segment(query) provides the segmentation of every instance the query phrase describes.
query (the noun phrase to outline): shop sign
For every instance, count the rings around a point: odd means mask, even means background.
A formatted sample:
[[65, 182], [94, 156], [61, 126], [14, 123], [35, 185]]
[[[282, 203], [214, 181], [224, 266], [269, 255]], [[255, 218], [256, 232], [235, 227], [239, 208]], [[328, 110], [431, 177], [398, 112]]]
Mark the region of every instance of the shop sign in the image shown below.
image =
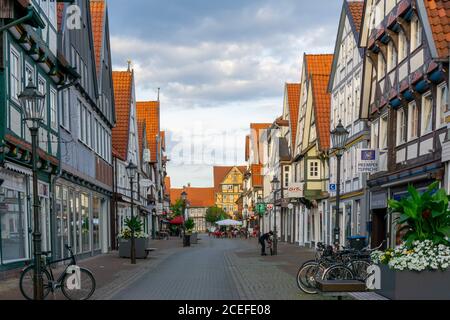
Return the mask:
[[303, 197], [303, 183], [292, 183], [288, 185], [286, 197], [287, 196], [289, 198], [299, 198]]
[[387, 208], [387, 198], [388, 200], [387, 194], [386, 192], [383, 192], [379, 193], [371, 193], [371, 200], [370, 207], [372, 210], [375, 209], [383, 209]]
[[374, 173], [378, 172], [379, 164], [379, 154], [378, 150], [372, 149], [358, 149], [357, 152], [357, 172], [360, 173]]

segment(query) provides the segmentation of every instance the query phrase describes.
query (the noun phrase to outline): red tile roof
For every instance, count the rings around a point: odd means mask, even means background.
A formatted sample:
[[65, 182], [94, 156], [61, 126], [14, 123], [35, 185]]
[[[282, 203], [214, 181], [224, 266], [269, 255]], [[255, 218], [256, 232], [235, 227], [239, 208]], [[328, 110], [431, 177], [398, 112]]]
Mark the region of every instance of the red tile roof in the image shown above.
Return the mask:
[[159, 153], [159, 149], [157, 145], [157, 141], [156, 137], [160, 132], [160, 103], [157, 101], [150, 101], [146, 102], [136, 102], [137, 115], [137, 119], [141, 121], [145, 119], [147, 126], [147, 136], [148, 146], [150, 150], [151, 156], [151, 162], [157, 162], [157, 156]]
[[333, 54], [305, 54], [305, 61], [306, 65], [307, 75], [315, 74], [324, 75], [330, 75], [333, 61]]
[[439, 58], [449, 58], [450, 29], [450, 1], [446, 0], [423, 0], [427, 11], [429, 21]]
[[138, 121], [137, 124], [138, 132], [139, 154], [142, 160], [143, 155], [144, 145], [144, 139], [146, 127], [146, 125], [145, 121]]
[[171, 178], [168, 176], [167, 175], [164, 179], [165, 193], [166, 195], [170, 195], [171, 185]]
[[250, 137], [248, 134], [245, 138], [245, 161], [248, 161], [250, 156]]
[[252, 123], [253, 124], [250, 124], [252, 138], [253, 136], [253, 141], [256, 141], [257, 144], [256, 149], [258, 153], [258, 159], [260, 164], [262, 164], [262, 160], [260, 146], [261, 130], [263, 130], [267, 129], [273, 125], [270, 123]]
[[295, 147], [296, 145], [296, 136], [298, 121], [298, 117], [300, 101], [301, 88], [301, 84], [297, 83], [295, 84], [286, 84], [287, 99], [289, 107], [290, 118], [291, 136], [292, 146]]
[[112, 143], [121, 159], [127, 159], [129, 136], [130, 110], [131, 106], [133, 81], [134, 76], [132, 71], [113, 71], [112, 73], [114, 88], [116, 119], [116, 125], [112, 130]]
[[347, 1], [351, 16], [352, 16], [353, 22], [358, 33], [360, 32], [362, 22], [364, 5], [364, 1]]
[[328, 87], [329, 75], [312, 75], [311, 78], [312, 84], [313, 102], [315, 118], [316, 127], [318, 140], [320, 150], [325, 150], [329, 149], [330, 145], [330, 112], [331, 96], [328, 92], [327, 87]]
[[[214, 166], [213, 171], [214, 184], [214, 188], [216, 192], [220, 192], [221, 190], [221, 184], [229, 173], [235, 166]], [[236, 166], [243, 175], [246, 172], [247, 168], [246, 166]]]
[[187, 200], [189, 203], [190, 207], [201, 208], [207, 208], [211, 207], [215, 205], [215, 193], [214, 188], [201, 188], [187, 187], [183, 189], [170, 189], [170, 196], [171, 204], [175, 204], [177, 200], [181, 199], [181, 194], [184, 190], [187, 194]]
[[97, 70], [98, 74], [100, 69], [101, 63], [101, 59], [103, 44], [104, 27], [105, 15], [106, 4], [104, 0], [90, 0], [90, 7], [92, 26], [93, 39], [95, 54], [95, 62]]
[[263, 187], [263, 182], [262, 167], [264, 167], [260, 164], [256, 165], [252, 165], [251, 167], [252, 179], [252, 186], [255, 187]]

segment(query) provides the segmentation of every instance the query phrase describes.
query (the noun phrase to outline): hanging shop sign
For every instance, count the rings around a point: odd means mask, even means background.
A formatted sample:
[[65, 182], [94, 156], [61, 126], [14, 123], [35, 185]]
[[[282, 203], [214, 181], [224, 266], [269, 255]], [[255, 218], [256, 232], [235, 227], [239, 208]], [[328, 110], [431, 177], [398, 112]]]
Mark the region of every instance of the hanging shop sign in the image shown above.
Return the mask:
[[374, 173], [378, 172], [379, 162], [379, 154], [378, 150], [372, 149], [358, 149], [357, 152], [357, 169], [358, 173]]
[[290, 183], [287, 189], [287, 198], [299, 198], [303, 197], [303, 189], [304, 191], [303, 185], [305, 184], [301, 183]]

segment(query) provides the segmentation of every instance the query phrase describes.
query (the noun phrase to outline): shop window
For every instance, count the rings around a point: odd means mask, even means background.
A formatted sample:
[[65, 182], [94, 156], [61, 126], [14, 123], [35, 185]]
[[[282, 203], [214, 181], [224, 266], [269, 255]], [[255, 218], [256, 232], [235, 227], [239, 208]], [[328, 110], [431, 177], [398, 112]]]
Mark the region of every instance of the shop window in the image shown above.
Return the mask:
[[421, 130], [421, 134], [424, 135], [430, 133], [432, 130], [432, 110], [433, 100], [431, 94], [431, 92], [426, 93], [428, 94], [423, 95], [422, 100], [422, 106], [421, 121], [422, 125]]
[[94, 250], [98, 250], [101, 248], [100, 243], [100, 227], [101, 207], [101, 201], [99, 198], [95, 197], [93, 199], [93, 209], [92, 211], [93, 215], [92, 219], [93, 239], [93, 248]]
[[24, 193], [5, 188], [0, 188], [0, 208], [1, 242], [2, 263], [9, 263], [17, 261], [28, 259], [28, 234], [27, 219], [25, 197]]
[[82, 252], [86, 252], [90, 251], [90, 227], [89, 206], [89, 198], [87, 195], [83, 194], [81, 196], [81, 222], [80, 220], [81, 225], [82, 237], [81, 235], [82, 241]]

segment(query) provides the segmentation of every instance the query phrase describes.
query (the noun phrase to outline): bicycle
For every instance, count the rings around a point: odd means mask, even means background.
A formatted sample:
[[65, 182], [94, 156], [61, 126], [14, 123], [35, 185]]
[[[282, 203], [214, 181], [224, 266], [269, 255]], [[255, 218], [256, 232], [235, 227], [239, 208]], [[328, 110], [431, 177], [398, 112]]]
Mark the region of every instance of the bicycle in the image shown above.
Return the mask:
[[[71, 274], [69, 272], [72, 268], [70, 267], [76, 267], [76, 259], [70, 246], [66, 245], [65, 247], [68, 251], [70, 256], [66, 258], [49, 262], [44, 258], [42, 270], [43, 281], [44, 299], [50, 294], [50, 292], [54, 294], [57, 289], [60, 289], [65, 297], [70, 300], [88, 300], [94, 293], [96, 286], [95, 278], [91, 272], [84, 268], [80, 268], [80, 280], [78, 289], [75, 284], [72, 276], [75, 271]], [[22, 271], [19, 284], [22, 295], [28, 300], [33, 300], [33, 283], [34, 265], [30, 265]], [[65, 268], [63, 273], [55, 280], [55, 279], [51, 266], [66, 261], [70, 261], [69, 265]], [[52, 253], [50, 252], [42, 252], [42, 257], [47, 257]]]

